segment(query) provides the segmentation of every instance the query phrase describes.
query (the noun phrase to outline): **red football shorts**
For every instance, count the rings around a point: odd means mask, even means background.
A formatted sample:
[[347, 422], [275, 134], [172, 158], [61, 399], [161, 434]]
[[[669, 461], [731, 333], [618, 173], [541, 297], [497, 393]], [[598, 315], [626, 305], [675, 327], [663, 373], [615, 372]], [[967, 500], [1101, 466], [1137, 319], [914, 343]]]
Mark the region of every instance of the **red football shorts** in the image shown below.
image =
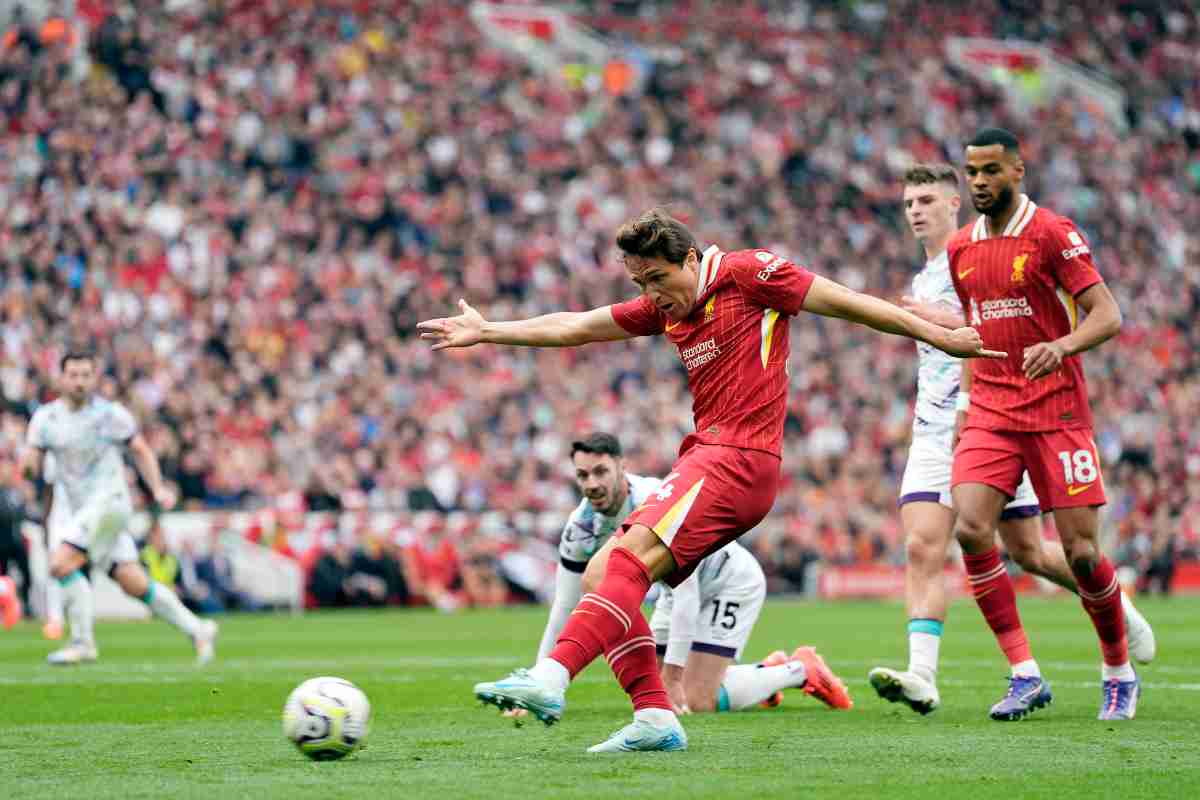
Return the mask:
[[1009, 432], [970, 427], [964, 430], [954, 454], [951, 485], [982, 483], [1013, 497], [1021, 479], [1022, 470], [1027, 470], [1043, 513], [1054, 509], [1102, 505], [1107, 502], [1096, 446], [1090, 428], [1044, 432]]
[[780, 458], [768, 452], [707, 444], [689, 444], [686, 439], [680, 456], [658, 490], [652, 493], [622, 524], [621, 534], [635, 524], [641, 524], [653, 530], [672, 552], [677, 568], [664, 582], [675, 587], [688, 577], [704, 558], [751, 529], [765, 517], [773, 505], [780, 482]]

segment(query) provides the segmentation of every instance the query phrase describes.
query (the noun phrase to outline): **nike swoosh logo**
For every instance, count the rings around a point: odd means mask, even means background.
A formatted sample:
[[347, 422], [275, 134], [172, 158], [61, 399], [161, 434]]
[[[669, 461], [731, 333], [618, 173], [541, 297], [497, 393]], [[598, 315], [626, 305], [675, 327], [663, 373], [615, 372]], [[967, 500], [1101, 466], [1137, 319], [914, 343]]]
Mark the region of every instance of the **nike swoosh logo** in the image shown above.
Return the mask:
[[1086, 484], [1079, 486], [1068, 486], [1067, 490], [1068, 496], [1074, 496], [1090, 489], [1093, 484]]
[[683, 322], [681, 321], [673, 324], [669, 324], [665, 325], [665, 331], [671, 331], [678, 327]]
[[976, 268], [972, 267], [972, 268], [958, 272], [958, 276], [960, 279], [964, 279], [970, 274], [975, 271]]

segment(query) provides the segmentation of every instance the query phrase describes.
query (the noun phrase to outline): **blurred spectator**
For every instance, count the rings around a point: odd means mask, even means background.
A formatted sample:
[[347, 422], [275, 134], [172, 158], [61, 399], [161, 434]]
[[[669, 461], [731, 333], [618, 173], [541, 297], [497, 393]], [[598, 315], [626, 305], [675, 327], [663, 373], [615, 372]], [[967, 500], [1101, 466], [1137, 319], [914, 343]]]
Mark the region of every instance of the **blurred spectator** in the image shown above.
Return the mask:
[[496, 539], [478, 537], [472, 541], [466, 552], [461, 568], [463, 596], [465, 604], [474, 607], [494, 607], [506, 604], [509, 600], [509, 587], [500, 574], [500, 555], [503, 547]]
[[164, 532], [158, 518], [154, 518], [140, 552], [140, 560], [144, 566], [150, 579], [175, 590], [181, 578], [180, 561], [168, 548]]
[[32, 514], [32, 490], [19, 476], [18, 465], [11, 452], [0, 449], [0, 575], [5, 575], [13, 579], [19, 589], [18, 594], [22, 608], [29, 609], [29, 596], [31, 577], [27, 547], [22, 531], [23, 524]]
[[454, 611], [463, 605], [463, 579], [458, 549], [445, 533], [444, 522], [436, 519], [425, 533], [409, 532], [402, 540], [401, 550], [405, 573], [409, 577], [412, 595], [419, 601], [427, 603], [443, 611]]
[[201, 555], [197, 555], [190, 541], [185, 540], [181, 557], [181, 583], [185, 603], [189, 604], [197, 613], [206, 614], [220, 613], [231, 610], [256, 611], [267, 608], [262, 602], [237, 588], [234, 579], [232, 562], [223, 540], [227, 533], [227, 517], [217, 515], [210, 533], [208, 550]]
[[784, 535], [772, 544], [768, 537], [759, 537], [760, 546], [753, 548], [760, 562], [771, 566], [779, 580], [773, 582], [772, 591], [806, 593], [816, 590], [811, 584], [811, 567], [822, 560], [813, 530], [805, 524], [796, 524], [789, 527]]
[[351, 583], [362, 588], [359, 605], [408, 604], [409, 594], [398, 547], [379, 536], [368, 535], [355, 551], [351, 561]]

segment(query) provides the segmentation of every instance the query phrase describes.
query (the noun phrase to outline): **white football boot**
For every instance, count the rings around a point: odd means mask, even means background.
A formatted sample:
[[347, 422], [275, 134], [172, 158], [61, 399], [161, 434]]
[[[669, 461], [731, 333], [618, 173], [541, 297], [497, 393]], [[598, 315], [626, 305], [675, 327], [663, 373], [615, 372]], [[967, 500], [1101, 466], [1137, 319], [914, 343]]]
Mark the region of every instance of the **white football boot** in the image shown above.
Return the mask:
[[557, 723], [561, 718], [565, 705], [565, 691], [545, 685], [533, 677], [528, 670], [523, 668], [516, 670], [506, 678], [493, 682], [485, 682], [474, 685], [474, 694], [482, 703], [494, 705], [505, 711], [516, 709], [526, 709], [547, 726]]
[[94, 663], [98, 657], [98, 650], [94, 643], [72, 642], [71, 644], [51, 653], [47, 657], [48, 664], [56, 666], [67, 666], [85, 663]]
[[636, 719], [631, 723], [613, 734], [610, 738], [603, 742], [588, 748], [588, 753], [615, 753], [657, 751], [677, 751], [686, 750], [688, 743], [685, 731], [676, 718], [672, 725], [658, 726], [646, 721]]
[[869, 681], [881, 698], [893, 702], [902, 702], [922, 715], [928, 714], [940, 706], [940, 697], [935, 684], [931, 681], [911, 671], [900, 671], [882, 667], [877, 667], [869, 672]]
[[193, 636], [193, 642], [196, 652], [196, 662], [197, 666], [203, 666], [212, 661], [215, 655], [215, 644], [219, 631], [219, 625], [213, 620], [202, 620], [200, 632]]

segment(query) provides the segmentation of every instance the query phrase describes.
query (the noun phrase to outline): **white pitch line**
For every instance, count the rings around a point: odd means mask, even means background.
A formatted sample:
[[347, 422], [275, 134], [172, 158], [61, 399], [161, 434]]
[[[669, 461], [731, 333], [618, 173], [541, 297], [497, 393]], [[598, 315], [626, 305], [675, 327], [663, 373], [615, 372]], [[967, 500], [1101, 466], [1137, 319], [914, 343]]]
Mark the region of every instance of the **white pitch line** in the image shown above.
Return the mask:
[[[942, 659], [939, 663], [939, 669], [990, 669], [1006, 674], [1007, 669], [1002, 656], [998, 654], [996, 659]], [[1039, 665], [1045, 673], [1078, 671], [1100, 673], [1100, 659], [1093, 662], [1038, 661]], [[1197, 675], [1199, 668], [1156, 664], [1142, 665], [1135, 664], [1134, 667], [1149, 674]], [[882, 658], [874, 661], [858, 659], [852, 660], [838, 659], [835, 653], [831, 658], [827, 653], [826, 658], [834, 669], [844, 669], [847, 665], [870, 668], [887, 665], [897, 659]]]

